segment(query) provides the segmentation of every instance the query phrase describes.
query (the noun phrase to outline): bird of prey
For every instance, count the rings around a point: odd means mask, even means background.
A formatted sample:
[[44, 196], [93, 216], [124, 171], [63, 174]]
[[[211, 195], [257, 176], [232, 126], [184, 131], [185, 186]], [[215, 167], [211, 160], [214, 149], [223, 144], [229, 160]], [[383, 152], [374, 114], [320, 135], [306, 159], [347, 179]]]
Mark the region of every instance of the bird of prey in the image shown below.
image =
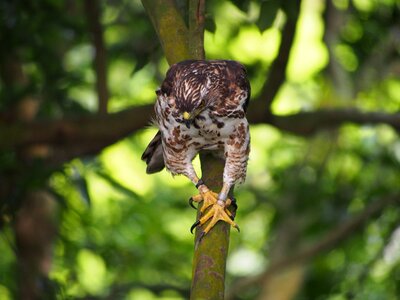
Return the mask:
[[[157, 99], [155, 106], [156, 124], [159, 130], [142, 155], [142, 159], [146, 161], [148, 174], [161, 171], [164, 167], [174, 175], [182, 174], [189, 178], [198, 189], [199, 194], [192, 197], [192, 201], [199, 202], [203, 201], [200, 218], [190, 229], [210, 221], [201, 234], [205, 235], [220, 219], [239, 229], [227, 207], [233, 202], [228, 197], [229, 190], [236, 183], [240, 183], [245, 180], [247, 165], [250, 149], [250, 141], [249, 126], [245, 115], [250, 96], [250, 86], [244, 66], [235, 61], [225, 60], [187, 60], [175, 64], [170, 67], [160, 88], [156, 91]], [[210, 190], [197, 175], [192, 164], [192, 159], [202, 150], [214, 151], [225, 159], [222, 188], [218, 194]]]

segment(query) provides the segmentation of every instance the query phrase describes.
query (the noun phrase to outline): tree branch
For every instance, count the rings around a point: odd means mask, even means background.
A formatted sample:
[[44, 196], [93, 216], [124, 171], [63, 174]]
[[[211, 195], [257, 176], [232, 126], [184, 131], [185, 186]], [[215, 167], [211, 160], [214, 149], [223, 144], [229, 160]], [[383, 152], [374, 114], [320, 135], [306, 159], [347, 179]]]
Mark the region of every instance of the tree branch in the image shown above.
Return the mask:
[[[224, 299], [225, 285], [225, 277], [226, 261], [228, 253], [229, 243], [230, 225], [224, 222], [218, 222], [208, 234], [200, 241], [201, 228], [196, 228], [195, 243], [195, 248], [192, 267], [192, 272], [191, 299], [195, 300], [200, 299]], [[224, 166], [224, 162], [210, 154], [200, 153], [202, 173], [202, 178], [211, 190], [218, 191], [222, 185], [222, 177]], [[198, 210], [198, 218], [200, 217], [199, 208]]]
[[[143, 128], [149, 124], [150, 117], [153, 112], [153, 104], [135, 107], [116, 113], [105, 115], [96, 115], [56, 120], [35, 120], [28, 122], [0, 123], [0, 149], [20, 148], [29, 145], [48, 145], [54, 147], [53, 151], [48, 152], [45, 158], [55, 162], [63, 162], [78, 156], [97, 153], [105, 147]], [[353, 109], [343, 109], [321, 110], [310, 112], [302, 112], [295, 114], [283, 116], [272, 115], [266, 116], [263, 110], [264, 102], [256, 101], [249, 107], [248, 118], [251, 124], [269, 124], [277, 128], [297, 135], [306, 136], [313, 134], [321, 130], [334, 129], [346, 123], [365, 124], [386, 124], [400, 131], [400, 114], [389, 114], [382, 112], [363, 112]]]
[[100, 20], [101, 16], [98, 0], [85, 0], [85, 11], [89, 27], [92, 37], [95, 50], [95, 54], [94, 65], [96, 73], [96, 87], [98, 95], [98, 112], [102, 114], [107, 114], [107, 106], [109, 95], [107, 84], [107, 65], [106, 52], [104, 44], [103, 36], [103, 32]]
[[174, 0], [142, 0], [143, 5], [152, 22], [160, 41], [168, 62], [171, 65], [182, 60], [191, 58], [188, 40], [189, 40], [189, 34], [187, 26], [186, 26], [183, 18], [178, 9]]
[[[277, 56], [272, 64], [269, 74], [268, 78], [264, 84], [260, 95], [258, 99], [264, 101], [264, 106], [266, 103], [267, 111], [269, 115], [272, 103], [281, 86], [285, 82], [286, 76], [286, 70], [289, 59], [290, 53], [294, 39], [296, 30], [296, 26], [299, 15], [300, 9], [300, 1], [293, 1], [297, 3], [290, 2], [291, 8], [294, 10], [289, 12], [289, 9], [284, 9], [287, 15], [287, 19], [282, 31], [282, 37], [281, 42]], [[262, 110], [265, 112], [265, 109]]]
[[321, 130], [332, 129], [336, 128], [346, 123], [352, 123], [362, 125], [367, 124], [369, 125], [384, 124], [391, 126], [396, 130], [400, 130], [400, 113], [389, 114], [384, 112], [365, 112], [355, 109], [323, 109], [310, 112], [300, 112], [295, 114], [279, 116], [280, 115], [275, 115], [265, 116], [262, 108], [265, 104], [261, 102], [255, 102], [249, 107], [248, 118], [252, 124], [258, 124], [267, 123], [279, 129], [284, 130], [299, 135], [306, 136], [311, 135]]
[[153, 110], [153, 105], [145, 105], [131, 108], [117, 113], [105, 115], [94, 115], [82, 117], [70, 118], [54, 120], [34, 120], [30, 122], [0, 123], [0, 149], [22, 148], [28, 145], [44, 145], [51, 146], [54, 148], [43, 154], [43, 158], [55, 162], [63, 162], [72, 158], [85, 154], [93, 154], [101, 150], [105, 147], [134, 132], [145, 127], [149, 122], [151, 114]]
[[[151, 18], [154, 26], [157, 32], [169, 64], [172, 64], [185, 59], [204, 59], [204, 0], [189, 0], [189, 30], [185, 25], [182, 17], [179, 13], [174, 1], [146, 0], [141, 0]], [[193, 274], [191, 290], [191, 299], [223, 299], [224, 291], [225, 271], [226, 261], [229, 239], [229, 225], [219, 222], [207, 236], [200, 242], [199, 239], [199, 229], [196, 229], [196, 239], [193, 263]], [[201, 158], [202, 178], [207, 185], [213, 189], [221, 188], [222, 184], [223, 162], [208, 155], [201, 154]]]
[[204, 17], [205, 10], [205, 0], [189, 0], [189, 33], [188, 38], [189, 50], [192, 58], [199, 59], [205, 59], [204, 42], [205, 15]]
[[305, 262], [314, 257], [322, 253], [333, 249], [357, 231], [365, 227], [367, 220], [381, 213], [389, 205], [399, 201], [399, 197], [400, 195], [396, 194], [383, 199], [379, 201], [374, 201], [368, 205], [365, 209], [356, 216], [348, 221], [338, 225], [321, 240], [313, 245], [306, 248], [294, 255], [283, 259], [268, 267], [266, 271], [259, 275], [242, 279], [239, 281], [233, 284], [226, 299], [235, 299], [233, 297], [245, 289], [265, 281], [276, 273], [281, 271], [293, 265]]

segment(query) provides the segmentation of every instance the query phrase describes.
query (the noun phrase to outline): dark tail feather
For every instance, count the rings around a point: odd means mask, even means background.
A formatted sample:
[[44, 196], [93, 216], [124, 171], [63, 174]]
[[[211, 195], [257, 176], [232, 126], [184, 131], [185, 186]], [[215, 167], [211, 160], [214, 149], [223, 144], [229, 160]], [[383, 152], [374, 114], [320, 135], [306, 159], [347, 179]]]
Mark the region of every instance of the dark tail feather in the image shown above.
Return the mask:
[[162, 145], [161, 138], [161, 133], [162, 132], [158, 131], [145, 150], [141, 158], [142, 160], [146, 161], [147, 167], [146, 172], [149, 174], [155, 173], [161, 171], [165, 166], [164, 162]]

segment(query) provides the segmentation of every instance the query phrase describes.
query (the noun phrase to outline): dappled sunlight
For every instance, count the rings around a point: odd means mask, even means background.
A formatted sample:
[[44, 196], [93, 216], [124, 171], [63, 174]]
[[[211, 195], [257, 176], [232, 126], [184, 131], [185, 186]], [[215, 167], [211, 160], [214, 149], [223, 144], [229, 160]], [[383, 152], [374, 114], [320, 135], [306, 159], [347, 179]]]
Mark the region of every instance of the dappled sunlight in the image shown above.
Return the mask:
[[107, 287], [107, 272], [104, 260], [98, 255], [89, 250], [84, 249], [79, 252], [77, 257], [78, 271], [78, 279], [80, 284], [80, 288], [85, 292], [88, 292], [93, 295], [99, 295], [104, 294], [104, 292]]
[[280, 92], [278, 94], [276, 100], [272, 106], [273, 111], [277, 114], [289, 114], [298, 112], [302, 109], [302, 105], [301, 100], [298, 96], [298, 90], [296, 89], [292, 86], [288, 84], [285, 84], [282, 88]]
[[71, 88], [69, 94], [70, 97], [74, 99], [82, 99], [76, 101], [85, 108], [93, 112], [97, 110], [97, 99], [95, 94], [90, 88], [86, 87], [78, 87], [74, 88]]
[[249, 171], [251, 168], [255, 168], [259, 169], [260, 165], [266, 165], [269, 158], [269, 150], [275, 145], [282, 139], [282, 135], [279, 131], [272, 127], [267, 125], [257, 125], [250, 128], [251, 139], [252, 137], [251, 144], [252, 148], [250, 154]]
[[332, 270], [340, 269], [344, 267], [345, 263], [346, 263], [345, 256], [344, 252], [342, 250], [338, 249], [339, 250], [335, 250], [329, 253], [326, 258], [328, 268], [329, 268]]
[[265, 264], [265, 257], [257, 251], [255, 251], [243, 248], [238, 248], [233, 254], [232, 252], [230, 256], [227, 263], [227, 271], [232, 274], [236, 276], [244, 276], [252, 274], [256, 274], [260, 273], [263, 269]]
[[10, 300], [12, 299], [11, 294], [7, 288], [5, 286], [1, 285], [0, 286], [0, 298], [4, 300]]
[[126, 199], [126, 195], [120, 193], [122, 192], [112, 188], [111, 189], [110, 183], [105, 179], [93, 173], [87, 176], [89, 185], [88, 186], [88, 191], [91, 197], [90, 209], [93, 217], [95, 219], [103, 220], [103, 224], [105, 225], [118, 224], [121, 220], [121, 208], [119, 204], [114, 202], [121, 201], [138, 201], [137, 198]]
[[228, 50], [232, 53], [232, 58], [246, 64], [250, 64], [258, 62], [270, 63], [277, 54], [278, 46], [280, 42], [280, 31], [276, 28], [271, 28], [261, 33], [255, 25], [247, 27], [243, 27], [240, 31], [238, 35], [229, 46]]
[[225, 59], [229, 53], [225, 52], [228, 48], [228, 42], [226, 38], [230, 36], [234, 35], [233, 29], [238, 23], [246, 21], [246, 15], [235, 7], [232, 3], [226, 2], [219, 2], [215, 14], [215, 22], [217, 25], [215, 34], [206, 31], [204, 37], [204, 43], [206, 52], [206, 56], [217, 57], [223, 55]]
[[[93, 58], [95, 54], [95, 50], [92, 45], [88, 44], [84, 44], [75, 47], [68, 51], [64, 57], [63, 64], [67, 71], [71, 72], [84, 67], [89, 67]], [[86, 80], [94, 81], [94, 72], [88, 69], [84, 71], [89, 73], [91, 78], [86, 78]]]
[[[356, 100], [355, 98], [357, 104], [366, 110], [373, 110], [377, 109], [381, 111], [396, 112], [399, 110], [400, 104], [400, 82], [397, 77], [394, 76], [389, 78], [385, 82], [373, 83], [369, 86], [367, 91], [363, 91], [358, 93]], [[379, 101], [375, 100], [379, 99]]]
[[[238, 217], [242, 231], [246, 233], [240, 236], [241, 244], [245, 245], [249, 248], [257, 252], [261, 250], [261, 254], [265, 257], [268, 253], [265, 252], [265, 244], [264, 240], [270, 236], [270, 227], [274, 217], [275, 217], [275, 210], [272, 206], [268, 206], [267, 203], [262, 203], [258, 205], [255, 205], [251, 212], [244, 218]], [[245, 209], [246, 205], [245, 201], [248, 200], [246, 197], [241, 198], [243, 203], [242, 205]]]
[[289, 81], [298, 82], [302, 82], [312, 78], [314, 76], [326, 66], [328, 62], [328, 52], [322, 40], [324, 28], [322, 17], [323, 5], [323, 1], [313, 0], [307, 0], [302, 3], [302, 8], [297, 29], [294, 43], [289, 62], [287, 73]]
[[154, 68], [147, 66], [132, 75], [133, 70], [133, 66], [122, 60], [114, 62], [110, 67], [109, 78], [112, 95], [113, 95], [110, 100], [110, 108], [111, 112], [120, 110], [124, 108], [132, 106], [132, 104], [139, 105], [153, 103], [156, 97], [155, 91], [158, 85], [154, 80]]
[[79, 73], [79, 76], [82, 76], [83, 81], [79, 85], [72, 86], [68, 89], [68, 93], [70, 98], [75, 100], [85, 108], [91, 111], [96, 111], [97, 101], [96, 96], [91, 85], [88, 85], [83, 82], [87, 82], [94, 85], [95, 79], [95, 75], [94, 71], [90, 68], [92, 60], [94, 56], [95, 50], [90, 44], [84, 44], [73, 48], [67, 52], [62, 63], [67, 71], [71, 72], [71, 73], [75, 72]]
[[346, 45], [340, 45], [340, 44], [335, 47], [334, 52], [339, 62], [343, 67], [345, 69], [350, 72], [355, 71], [358, 67], [358, 60], [356, 56], [351, 47], [350, 47]]
[[140, 159], [140, 158], [137, 152], [135, 157], [139, 158], [139, 159], [131, 159], [134, 157], [130, 146], [128, 140], [124, 140], [109, 147], [103, 151], [100, 157], [105, 169], [112, 174], [116, 180], [129, 187], [137, 193], [142, 196], [149, 193], [150, 190], [154, 188], [154, 186], [151, 181], [146, 178], [145, 165]]
[[[169, 214], [162, 216], [162, 225], [169, 234], [173, 236], [174, 239], [181, 242], [192, 243], [194, 238], [190, 233], [189, 229], [191, 225], [195, 222], [195, 211], [193, 210], [188, 211], [189, 207], [188, 206], [186, 210], [182, 209], [177, 210], [173, 211]], [[176, 217], [179, 216], [179, 218]]]

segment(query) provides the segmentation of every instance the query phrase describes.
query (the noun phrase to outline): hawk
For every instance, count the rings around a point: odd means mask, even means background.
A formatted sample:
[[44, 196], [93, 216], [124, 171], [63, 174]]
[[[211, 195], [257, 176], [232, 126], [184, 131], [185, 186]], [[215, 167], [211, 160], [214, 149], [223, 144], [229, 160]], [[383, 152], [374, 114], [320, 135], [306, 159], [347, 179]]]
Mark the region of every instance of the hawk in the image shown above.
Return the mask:
[[[156, 91], [157, 99], [155, 106], [156, 124], [159, 130], [142, 155], [142, 159], [146, 161], [148, 174], [161, 171], [164, 167], [174, 175], [183, 174], [192, 181], [199, 191], [199, 195], [193, 196], [191, 200], [197, 202], [204, 201], [201, 210], [201, 217], [190, 229], [211, 220], [201, 234], [205, 235], [220, 220], [227, 222], [239, 230], [228, 207], [232, 202], [228, 197], [228, 192], [232, 186], [245, 180], [247, 165], [250, 149], [250, 141], [249, 126], [245, 115], [250, 96], [250, 86], [244, 66], [235, 61], [225, 60], [187, 60], [175, 64], [170, 67], [160, 88]], [[202, 150], [215, 151], [225, 159], [222, 190], [218, 194], [210, 190], [197, 175], [192, 164], [192, 159]], [[209, 208], [208, 213], [203, 213]]]

